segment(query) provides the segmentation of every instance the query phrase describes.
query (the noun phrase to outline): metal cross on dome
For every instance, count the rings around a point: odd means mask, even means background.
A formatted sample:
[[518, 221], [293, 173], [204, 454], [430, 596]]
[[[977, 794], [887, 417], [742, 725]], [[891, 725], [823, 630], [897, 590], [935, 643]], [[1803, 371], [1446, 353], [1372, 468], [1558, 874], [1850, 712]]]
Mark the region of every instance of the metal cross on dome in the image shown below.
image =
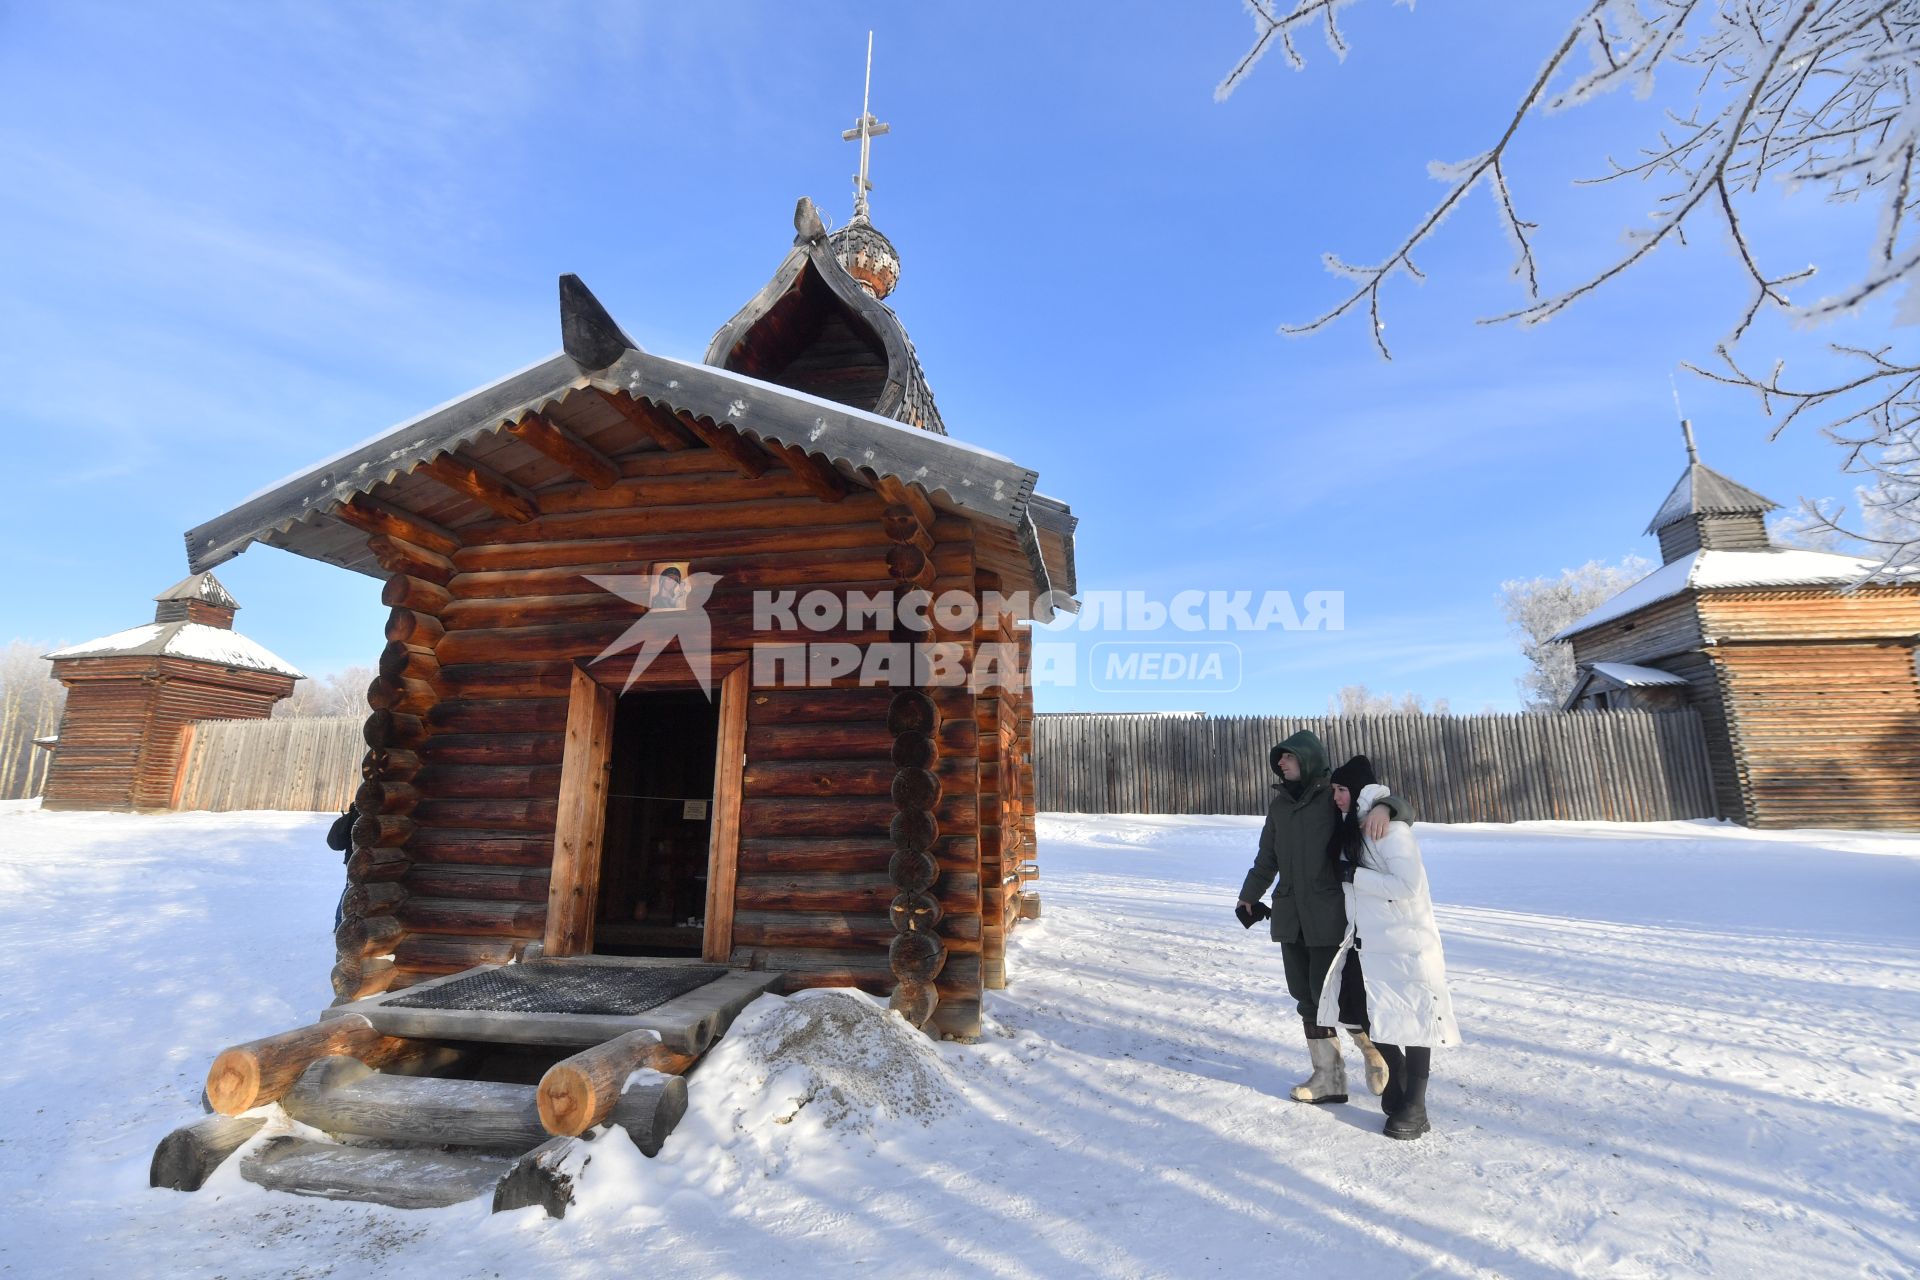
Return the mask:
[[871, 138], [889, 133], [890, 126], [877, 120], [871, 113], [869, 107], [870, 99], [873, 34], [870, 30], [867, 51], [865, 87], [863, 91], [862, 112], [854, 127], [843, 132], [843, 140], [860, 142], [860, 166], [855, 181], [854, 219], [867, 219], [869, 210], [867, 193], [873, 188], [868, 176]]

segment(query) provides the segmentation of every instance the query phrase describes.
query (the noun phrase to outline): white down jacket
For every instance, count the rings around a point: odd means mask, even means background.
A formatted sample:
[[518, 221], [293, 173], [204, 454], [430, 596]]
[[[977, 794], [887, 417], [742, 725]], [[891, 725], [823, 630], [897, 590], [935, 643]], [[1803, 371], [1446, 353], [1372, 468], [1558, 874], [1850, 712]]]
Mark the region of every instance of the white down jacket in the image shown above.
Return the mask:
[[[1365, 856], [1346, 887], [1347, 931], [1325, 980], [1317, 1021], [1324, 1026], [1337, 1026], [1341, 974], [1358, 941], [1372, 1040], [1396, 1046], [1454, 1046], [1461, 1042], [1446, 981], [1443, 953], [1419, 848], [1408, 824], [1395, 820], [1381, 841], [1366, 841]], [[1370, 784], [1355, 799], [1362, 819], [1388, 788]]]

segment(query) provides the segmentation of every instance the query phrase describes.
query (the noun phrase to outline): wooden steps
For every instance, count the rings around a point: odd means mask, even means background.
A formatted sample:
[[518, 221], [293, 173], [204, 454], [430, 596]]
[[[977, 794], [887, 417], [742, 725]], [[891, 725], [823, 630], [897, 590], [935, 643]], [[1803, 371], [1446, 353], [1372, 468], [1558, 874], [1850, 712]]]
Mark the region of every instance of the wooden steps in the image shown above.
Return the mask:
[[400, 1208], [444, 1207], [491, 1193], [513, 1163], [512, 1157], [467, 1151], [449, 1152], [417, 1147], [356, 1147], [292, 1137], [271, 1138], [243, 1156], [240, 1171], [246, 1180], [274, 1190], [323, 1198], [374, 1202]]
[[[378, 994], [328, 1009], [323, 1017], [361, 1016], [388, 1037], [527, 1045], [589, 1047], [637, 1030], [653, 1031], [674, 1051], [696, 1056], [703, 1052], [750, 1002], [782, 984], [783, 973], [734, 969], [717, 979], [641, 1014], [625, 1015], [519, 1012], [396, 1006], [390, 1002], [503, 966], [483, 965], [397, 991]], [[666, 967], [690, 962], [592, 955], [540, 962], [546, 965], [572, 965], [617, 968]]]
[[492, 1148], [514, 1152], [528, 1150], [550, 1137], [540, 1120], [535, 1086], [480, 1081], [396, 1076], [379, 1073], [352, 1057], [334, 1056], [313, 1063], [281, 1102], [291, 1117], [330, 1134], [437, 1145]]
[[[687, 1110], [685, 1073], [746, 1005], [782, 980], [778, 974], [734, 970], [636, 1016], [385, 1008], [376, 998], [338, 1007], [318, 1024], [231, 1048], [218, 1057], [209, 1082], [209, 1103], [224, 1112], [173, 1131], [157, 1147], [149, 1176], [153, 1186], [195, 1191], [237, 1150], [240, 1176], [263, 1187], [308, 1196], [366, 1201], [404, 1208], [442, 1207], [489, 1195], [495, 1212], [536, 1204], [561, 1217], [591, 1156], [590, 1142], [617, 1127], [648, 1157], [655, 1156]], [[326, 1135], [326, 1139], [280, 1135], [254, 1142], [268, 1119], [260, 1109], [276, 1102], [290, 1119]], [[625, 967], [643, 963], [592, 956], [581, 963]], [[500, 1080], [457, 1078], [435, 1072], [502, 1075]], [[555, 1062], [551, 1046], [585, 1046]]]

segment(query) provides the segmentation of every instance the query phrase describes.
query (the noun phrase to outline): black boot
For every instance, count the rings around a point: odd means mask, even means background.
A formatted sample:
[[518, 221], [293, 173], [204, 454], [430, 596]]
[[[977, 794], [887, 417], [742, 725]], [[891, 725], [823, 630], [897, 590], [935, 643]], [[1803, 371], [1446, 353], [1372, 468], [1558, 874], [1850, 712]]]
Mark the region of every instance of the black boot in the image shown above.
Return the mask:
[[1384, 1130], [1387, 1137], [1402, 1140], [1414, 1140], [1430, 1130], [1425, 1104], [1425, 1097], [1430, 1071], [1431, 1047], [1408, 1047], [1404, 1052], [1406, 1070], [1403, 1085], [1395, 1099], [1396, 1104], [1389, 1114]]
[[1388, 1082], [1380, 1097], [1383, 1114], [1391, 1116], [1397, 1108], [1405, 1080], [1406, 1066], [1403, 1052], [1399, 1046], [1385, 1044], [1375, 1041], [1375, 1047], [1386, 1061], [1388, 1069]]

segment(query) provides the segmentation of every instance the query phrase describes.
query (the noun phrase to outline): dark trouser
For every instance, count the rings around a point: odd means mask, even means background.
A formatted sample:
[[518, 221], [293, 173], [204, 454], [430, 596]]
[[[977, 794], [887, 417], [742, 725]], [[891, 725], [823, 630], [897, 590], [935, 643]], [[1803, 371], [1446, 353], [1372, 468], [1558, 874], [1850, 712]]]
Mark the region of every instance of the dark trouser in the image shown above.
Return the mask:
[[1431, 1046], [1410, 1046], [1403, 1049], [1398, 1046], [1376, 1042], [1376, 1047], [1388, 1063], [1389, 1085], [1382, 1097], [1383, 1107], [1390, 1116], [1399, 1112], [1411, 1102], [1420, 1107], [1423, 1116], [1426, 1086], [1430, 1077]]
[[[1281, 943], [1288, 992], [1295, 998], [1300, 1017], [1310, 1029], [1315, 1026], [1323, 986], [1338, 946], [1315, 947], [1300, 943]], [[1365, 1029], [1368, 1024], [1362, 970], [1358, 951], [1350, 952], [1343, 966], [1339, 999], [1339, 1014], [1343, 1025]], [[1329, 1027], [1320, 1034], [1333, 1034]], [[1309, 1030], [1310, 1037], [1317, 1032]]]

